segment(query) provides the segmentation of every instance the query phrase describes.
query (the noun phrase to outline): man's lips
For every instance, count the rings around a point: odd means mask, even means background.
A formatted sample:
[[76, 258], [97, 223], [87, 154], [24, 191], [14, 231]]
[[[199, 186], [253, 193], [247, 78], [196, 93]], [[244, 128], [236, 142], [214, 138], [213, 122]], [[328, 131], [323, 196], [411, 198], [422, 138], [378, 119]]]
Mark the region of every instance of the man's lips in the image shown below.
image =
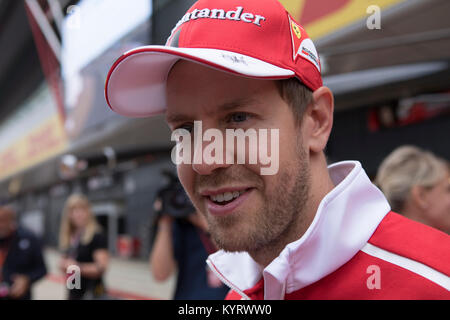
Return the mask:
[[206, 203], [206, 207], [209, 213], [216, 216], [221, 216], [225, 215], [230, 214], [237, 208], [245, 202], [252, 192], [253, 188], [245, 187], [228, 187], [224, 188], [205, 190], [200, 193], [204, 199]]
[[219, 194], [223, 194], [227, 192], [234, 192], [236, 191], [241, 192], [246, 190], [250, 188], [251, 187], [244, 186], [241, 186], [237, 187], [225, 187], [214, 189], [205, 189], [198, 193], [202, 196], [205, 197], [218, 195]]

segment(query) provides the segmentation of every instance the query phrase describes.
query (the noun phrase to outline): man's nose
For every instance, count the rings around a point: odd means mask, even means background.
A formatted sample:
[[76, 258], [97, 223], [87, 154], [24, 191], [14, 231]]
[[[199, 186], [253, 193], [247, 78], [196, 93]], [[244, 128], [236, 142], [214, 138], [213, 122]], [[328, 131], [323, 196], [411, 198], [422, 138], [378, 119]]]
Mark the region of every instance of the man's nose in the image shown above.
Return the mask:
[[[206, 133], [205, 137], [207, 138], [206, 141], [200, 140], [194, 141], [193, 155], [192, 160], [192, 167], [195, 172], [201, 175], [207, 175], [211, 174], [215, 170], [221, 168], [228, 168], [231, 164], [226, 162], [227, 158], [226, 155], [227, 151], [226, 148], [226, 144], [220, 131], [216, 129], [209, 129], [218, 131], [213, 132], [214, 138], [208, 140]], [[213, 131], [209, 131], [210, 134]]]

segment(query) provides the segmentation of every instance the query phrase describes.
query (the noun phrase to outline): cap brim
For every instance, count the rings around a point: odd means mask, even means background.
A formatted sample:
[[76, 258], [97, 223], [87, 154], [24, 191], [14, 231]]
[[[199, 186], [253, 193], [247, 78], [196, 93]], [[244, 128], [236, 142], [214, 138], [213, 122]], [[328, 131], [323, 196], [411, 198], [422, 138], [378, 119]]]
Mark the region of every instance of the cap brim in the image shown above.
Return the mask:
[[111, 68], [106, 79], [105, 90], [106, 101], [111, 109], [119, 114], [129, 117], [146, 117], [162, 113], [166, 110], [166, 98], [165, 94], [167, 77], [173, 65], [180, 59], [193, 61], [222, 71], [253, 78], [266, 79], [283, 79], [295, 76], [294, 71], [276, 66], [255, 58], [233, 52], [215, 49], [197, 48], [179, 48], [163, 46], [147, 46], [136, 48], [127, 52], [118, 59]]

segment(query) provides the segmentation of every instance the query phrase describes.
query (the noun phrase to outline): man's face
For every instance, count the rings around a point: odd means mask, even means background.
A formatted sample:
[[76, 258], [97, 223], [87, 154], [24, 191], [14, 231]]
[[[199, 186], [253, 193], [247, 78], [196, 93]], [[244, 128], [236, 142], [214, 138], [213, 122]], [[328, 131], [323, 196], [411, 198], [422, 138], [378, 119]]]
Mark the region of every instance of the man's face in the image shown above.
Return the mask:
[[[225, 138], [225, 129], [256, 129], [279, 130], [279, 169], [276, 175], [260, 175], [262, 163], [226, 164], [178, 164], [179, 178], [195, 207], [206, 217], [211, 235], [219, 247], [228, 251], [253, 251], [275, 244], [294, 232], [303, 217], [304, 209], [308, 201], [308, 193], [310, 184], [308, 151], [303, 147], [301, 129], [296, 123], [291, 109], [281, 97], [273, 81], [248, 79], [221, 72], [189, 62], [181, 61], [176, 64], [170, 73], [167, 86], [167, 120], [172, 131], [178, 128], [192, 129], [194, 121], [202, 121], [203, 131], [213, 128], [220, 130]], [[201, 148], [205, 148], [210, 142], [204, 142]], [[225, 201], [231, 194], [233, 199]], [[268, 145], [268, 151], [273, 147]]]

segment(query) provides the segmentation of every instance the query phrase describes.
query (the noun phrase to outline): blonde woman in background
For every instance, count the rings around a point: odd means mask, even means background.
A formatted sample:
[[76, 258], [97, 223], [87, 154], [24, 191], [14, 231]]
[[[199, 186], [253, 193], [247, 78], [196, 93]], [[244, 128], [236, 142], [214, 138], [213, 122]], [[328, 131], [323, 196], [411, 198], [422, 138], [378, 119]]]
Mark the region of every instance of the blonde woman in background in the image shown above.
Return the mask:
[[62, 272], [66, 274], [69, 266], [74, 265], [79, 266], [81, 275], [80, 289], [68, 289], [68, 300], [91, 299], [99, 299], [104, 298], [106, 293], [104, 283], [102, 278], [108, 266], [109, 256], [106, 239], [91, 210], [91, 206], [89, 201], [85, 196], [76, 194], [69, 197], [64, 208], [59, 238], [60, 248], [63, 253], [63, 257], [60, 263], [60, 268]]
[[450, 171], [448, 162], [435, 156], [431, 153], [413, 146], [402, 146], [393, 151], [381, 164], [377, 174], [376, 183], [381, 189], [390, 203], [392, 210], [402, 214], [411, 219], [441, 230], [448, 234], [450, 233]]

